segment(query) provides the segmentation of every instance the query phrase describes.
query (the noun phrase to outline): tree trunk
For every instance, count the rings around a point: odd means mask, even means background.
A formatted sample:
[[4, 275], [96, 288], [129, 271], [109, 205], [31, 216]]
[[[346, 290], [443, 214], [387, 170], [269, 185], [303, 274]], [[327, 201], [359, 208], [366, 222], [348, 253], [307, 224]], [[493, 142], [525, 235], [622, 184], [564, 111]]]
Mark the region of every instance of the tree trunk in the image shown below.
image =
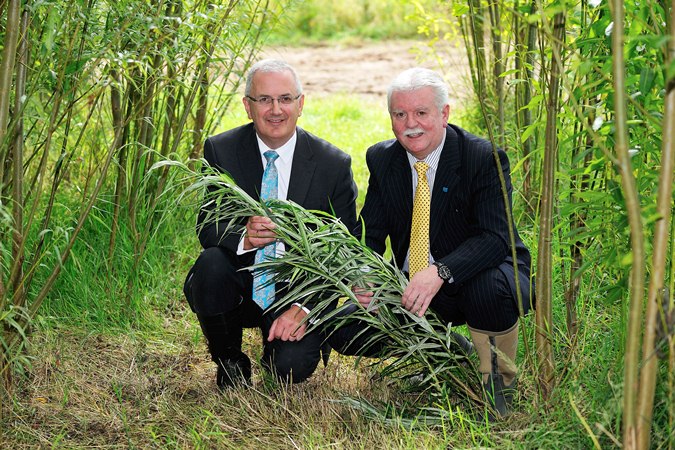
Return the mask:
[[[675, 77], [671, 77], [666, 83], [665, 111], [664, 109], [661, 169], [657, 199], [657, 213], [659, 217], [655, 225], [652, 261], [652, 271], [649, 284], [645, 331], [642, 352], [642, 368], [639, 379], [637, 435], [637, 448], [649, 448], [657, 370], [657, 360], [655, 348], [657, 324], [660, 318], [666, 316], [663, 306], [668, 307], [667, 295], [664, 303], [662, 298], [665, 288], [671, 214], [671, 204], [673, 192], [673, 173], [675, 169]], [[666, 67], [675, 60], [675, 8], [671, 8], [671, 26]]]
[[504, 113], [504, 79], [501, 75], [504, 71], [504, 66], [502, 42], [502, 37], [503, 31], [501, 25], [501, 4], [497, 1], [491, 1], [488, 6], [490, 15], [491, 25], [491, 36], [493, 55], [493, 70], [492, 72], [495, 94], [497, 100], [496, 111], [497, 117], [498, 143], [501, 148], [506, 150], [505, 136], [504, 131], [505, 118]]
[[[196, 115], [195, 120], [195, 131], [193, 141], [193, 146], [190, 155], [191, 159], [195, 158], [202, 153], [202, 149], [204, 138], [204, 130], [206, 122], [207, 105], [209, 88], [208, 73], [206, 69], [201, 72], [201, 78], [199, 84], [199, 90]], [[204, 61], [199, 64], [207, 64], [207, 61]]]
[[[9, 107], [11, 99], [12, 79], [20, 26], [20, 0], [10, 0], [8, 5], [4, 45], [0, 67], [0, 198], [2, 194], [5, 177], [5, 165], [8, 160], [7, 153], [9, 146], [5, 144], [9, 114]], [[0, 384], [0, 420], [3, 419], [5, 400], [9, 398], [9, 390], [11, 383], [9, 365], [9, 347], [3, 345], [0, 349]], [[7, 293], [4, 281], [5, 277], [4, 271], [0, 270], [0, 306], [4, 307]], [[0, 333], [5, 334], [5, 330], [0, 330]]]
[[[7, 130], [9, 115], [9, 108], [11, 99], [12, 79], [16, 54], [16, 48], [19, 34], [20, 24], [20, 0], [9, 0], [2, 58], [0, 65], [0, 193], [5, 179], [4, 173], [8, 146], [4, 144]], [[0, 298], [4, 293], [2, 278], [4, 277], [0, 277]]]
[[13, 216], [13, 225], [12, 272], [10, 278], [10, 285], [14, 296], [23, 297], [23, 285], [24, 239], [23, 210], [24, 206], [23, 189], [23, 150], [24, 146], [23, 113], [23, 104], [25, 92], [28, 61], [28, 46], [27, 42], [28, 30], [28, 11], [24, 10], [22, 15], [21, 24], [21, 38], [19, 48], [19, 59], [16, 72], [15, 97], [15, 113], [17, 117], [14, 131], [15, 135], [12, 158], [13, 162], [13, 206], [12, 210]]
[[558, 12], [554, 17], [552, 41], [553, 55], [551, 63], [548, 93], [544, 159], [542, 177], [538, 250], [536, 295], [537, 299], [536, 322], [536, 344], [539, 367], [539, 389], [544, 399], [548, 399], [553, 389], [555, 380], [552, 341], [552, 247], [553, 216], [555, 193], [555, 177], [558, 141], [556, 124], [559, 105], [559, 81], [563, 63], [561, 53], [564, 38], [565, 24], [565, 17], [564, 12]]
[[[486, 66], [486, 58], [484, 38], [485, 33], [484, 26], [484, 17], [481, 4], [481, 0], [469, 0], [470, 14], [470, 32], [473, 39], [473, 52], [475, 56], [474, 64], [472, 68], [474, 84], [474, 88], [477, 93], [484, 93], [486, 84], [485, 79], [482, 72]], [[469, 49], [466, 53], [471, 53]]]
[[[524, 95], [523, 104], [528, 106], [532, 98], [532, 86], [535, 49], [537, 41], [538, 31], [536, 23], [533, 22], [528, 25], [525, 72]], [[531, 162], [529, 156], [534, 148], [536, 143], [534, 134], [530, 134], [523, 144], [523, 155], [524, 161], [523, 166], [524, 178], [523, 189], [524, 193], [530, 213], [534, 213], [534, 208], [532, 183]], [[532, 123], [532, 112], [530, 108], [526, 108], [523, 112], [523, 126], [528, 128]], [[536, 0], [533, 0], [530, 11], [531, 16], [536, 13]]]
[[[575, 342], [578, 329], [577, 302], [580, 289], [581, 276], [577, 272], [581, 268], [583, 261], [581, 250], [584, 246], [583, 242], [576, 240], [570, 247], [570, 257], [571, 261], [569, 269], [568, 284], [565, 293], [566, 314], [567, 322], [567, 331], [569, 342]], [[585, 226], [585, 215], [579, 211], [575, 211], [569, 219], [570, 223], [570, 229], [573, 235]], [[583, 173], [580, 180], [576, 178], [572, 180], [571, 192], [586, 192], [589, 188], [588, 175]], [[593, 143], [591, 135], [580, 133], [580, 141], [579, 146], [586, 150], [592, 147]], [[591, 158], [591, 152], [586, 152], [583, 163], [584, 167], [588, 166]], [[584, 200], [575, 200], [572, 195], [568, 198], [570, 203]], [[594, 117], [590, 116], [588, 121], [592, 123]], [[573, 161], [576, 155], [572, 155]]]
[[[174, 126], [179, 88], [171, 84], [168, 88], [166, 96], [165, 116], [164, 120], [160, 154], [165, 158], [168, 156], [175, 128], [175, 124]], [[173, 0], [166, 9], [168, 16], [174, 15], [179, 16], [182, 11], [182, 2]], [[174, 64], [170, 64], [167, 69], [167, 77], [170, 81], [176, 78], [176, 72]], [[178, 23], [174, 21], [174, 27], [178, 27]]]
[[110, 75], [112, 81], [110, 85], [110, 95], [112, 119], [115, 136], [115, 140], [113, 144], [113, 151], [117, 158], [117, 174], [114, 194], [113, 195], [113, 210], [107, 257], [108, 267], [111, 271], [113, 267], [113, 257], [119, 225], [120, 210], [125, 180], [126, 151], [123, 146], [124, 140], [124, 128], [123, 109], [121, 91], [121, 79], [116, 70], [111, 70]]
[[630, 230], [632, 257], [632, 265], [630, 281], [630, 298], [628, 324], [626, 340], [624, 371], [623, 449], [637, 449], [637, 419], [636, 410], [638, 387], [638, 378], [639, 347], [642, 324], [642, 310], [644, 302], [644, 265], [645, 261], [641, 212], [634, 175], [633, 176], [628, 146], [625, 71], [623, 48], [624, 32], [624, 6], [622, 0], [612, 0], [610, 4], [614, 26], [612, 33], [612, 68], [614, 79], [615, 115], [615, 149], [619, 161], [618, 168], [621, 178]]
[[[515, 115], [518, 131], [518, 140], [520, 144], [522, 132], [532, 126], [532, 112], [529, 106], [532, 98], [532, 82], [533, 78], [532, 69], [534, 62], [534, 52], [536, 44], [537, 28], [536, 23], [530, 23], [514, 13], [515, 45], [515, 70], [522, 82], [515, 84]], [[535, 145], [535, 133], [531, 133], [521, 144], [523, 156], [518, 159], [522, 161], [522, 190], [525, 201], [526, 212], [533, 216], [535, 208], [533, 202], [531, 165], [530, 156]], [[530, 7], [529, 15], [532, 16], [536, 11], [536, 0], [532, 0]], [[517, 3], [514, 8], [519, 9], [521, 5]]]

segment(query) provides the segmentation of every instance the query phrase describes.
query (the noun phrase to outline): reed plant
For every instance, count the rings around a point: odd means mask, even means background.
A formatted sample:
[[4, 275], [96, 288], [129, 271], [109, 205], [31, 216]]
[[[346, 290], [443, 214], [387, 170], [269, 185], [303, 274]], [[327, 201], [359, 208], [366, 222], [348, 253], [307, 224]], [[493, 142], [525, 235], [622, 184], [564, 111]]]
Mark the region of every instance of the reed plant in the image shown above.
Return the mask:
[[[184, 173], [184, 181], [176, 185], [187, 185], [182, 198], [196, 198], [194, 191], [203, 192], [204, 224], [215, 224], [224, 228], [225, 232], [242, 232], [247, 218], [251, 216], [267, 216], [273, 221], [278, 239], [286, 244], [284, 255], [250, 266], [249, 270], [264, 270], [274, 272], [274, 280], [289, 283], [283, 299], [275, 304], [276, 309], [295, 303], [306, 304], [312, 300], [312, 309], [305, 319], [310, 330], [319, 327], [330, 330], [353, 321], [363, 321], [373, 331], [364, 342], [364, 349], [377, 348], [381, 375], [399, 380], [416, 375], [420, 376], [415, 388], [437, 400], [444, 398], [444, 393], [453, 392], [457, 401], [472, 401], [482, 403], [481, 387], [475, 368], [455, 342], [453, 324], [444, 323], [431, 311], [421, 317], [401, 307], [401, 298], [408, 281], [405, 275], [394, 264], [365, 245], [365, 235], [360, 241], [340, 220], [325, 212], [306, 209], [291, 201], [279, 200], [258, 201], [249, 196], [228, 174], [217, 171], [202, 160], [202, 172], [196, 172], [184, 163], [166, 160], [155, 164], [153, 171], [169, 167]], [[353, 291], [355, 287], [373, 291], [373, 300], [367, 308], [359, 303]], [[343, 311], [353, 305], [357, 307], [353, 314], [345, 315]], [[418, 411], [415, 415], [420, 421], [422, 416]]]
[[[224, 2], [170, 0], [153, 2], [79, 0], [70, 2], [50, 0], [42, 2], [1, 2], [0, 35], [3, 56], [0, 64], [0, 291], [0, 376], [4, 381], [0, 387], [0, 414], [11, 395], [13, 370], [23, 370], [13, 363], [23, 360], [26, 331], [56, 284], [90, 218], [100, 220], [107, 235], [107, 245], [96, 249], [107, 256], [107, 263], [96, 275], [115, 277], [120, 256], [132, 262], [125, 274], [124, 303], [132, 312], [134, 301], [143, 295], [137, 291], [146, 248], [163, 219], [162, 194], [168, 180], [168, 173], [146, 173], [156, 157], [197, 153], [213, 122], [225, 111], [263, 39], [278, 19], [264, 0]], [[118, 242], [127, 238], [134, 245], [130, 251], [116, 248]], [[89, 216], [94, 211], [110, 213]]]
[[[665, 237], [673, 228], [672, 86], [673, 6], [656, 1], [634, 2], [608, 1], [550, 1], [512, 2], [476, 0], [439, 4], [427, 10], [429, 16], [419, 19], [428, 26], [430, 40], [440, 43], [438, 60], [443, 61], [446, 32], [459, 26], [469, 59], [475, 96], [483, 116], [481, 123], [495, 144], [506, 148], [514, 161], [515, 209], [524, 209], [523, 221], [538, 237], [536, 248], [537, 271], [536, 354], [539, 375], [538, 388], [543, 403], [553, 400], [558, 384], [569, 380], [567, 362], [580, 356], [578, 333], [589, 318], [583, 314], [589, 292], [618, 319], [614, 324], [618, 351], [608, 371], [621, 374], [623, 407], [615, 411], [620, 420], [609, 421], [607, 435], [621, 435], [624, 448], [672, 445], [672, 435], [660, 433], [656, 442], [649, 436], [652, 429], [668, 430], [663, 414], [653, 425], [650, 419], [660, 399], [654, 389], [665, 389], [671, 402], [675, 391], [672, 379], [662, 375], [673, 371], [674, 359], [656, 361], [656, 322], [675, 308], [671, 294], [663, 301], [666, 286], [673, 286], [673, 240]], [[595, 446], [603, 444], [596, 431], [585, 426]], [[555, 303], [565, 304], [565, 318], [556, 318]], [[672, 348], [673, 334], [662, 338]]]

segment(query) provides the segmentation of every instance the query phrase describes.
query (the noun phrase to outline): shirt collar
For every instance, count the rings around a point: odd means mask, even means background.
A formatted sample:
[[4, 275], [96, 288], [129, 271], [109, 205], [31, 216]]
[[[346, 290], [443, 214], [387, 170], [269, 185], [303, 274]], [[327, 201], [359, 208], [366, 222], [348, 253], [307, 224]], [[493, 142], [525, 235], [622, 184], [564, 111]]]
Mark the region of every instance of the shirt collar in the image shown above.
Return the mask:
[[256, 133], [256, 137], [258, 144], [260, 152], [261, 158], [265, 161], [264, 153], [269, 150], [274, 150], [279, 154], [279, 158], [282, 162], [286, 163], [292, 160], [293, 155], [295, 148], [297, 140], [297, 129], [288, 141], [284, 144], [278, 148], [272, 149], [266, 145]]
[[429, 154], [422, 160], [419, 160], [409, 153], [407, 151], [406, 153], [411, 169], [414, 169], [414, 164], [419, 161], [423, 161], [427, 163], [430, 168], [436, 171], [439, 163], [441, 153], [444, 146], [445, 141], [446, 137], [446, 133], [444, 133], [441, 141], [438, 147]]

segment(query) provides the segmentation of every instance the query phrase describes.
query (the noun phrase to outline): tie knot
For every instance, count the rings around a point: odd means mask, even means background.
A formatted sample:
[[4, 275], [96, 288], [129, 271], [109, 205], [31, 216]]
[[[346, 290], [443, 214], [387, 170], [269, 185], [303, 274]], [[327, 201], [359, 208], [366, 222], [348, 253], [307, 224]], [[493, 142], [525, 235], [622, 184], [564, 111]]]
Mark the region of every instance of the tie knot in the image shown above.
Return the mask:
[[264, 153], [263, 155], [266, 159], [268, 164], [269, 163], [274, 162], [279, 156], [279, 154], [274, 150], [269, 150], [265, 152]]
[[419, 161], [414, 164], [414, 167], [417, 173], [418, 177], [425, 177], [426, 179], [426, 173], [429, 168], [429, 166], [426, 162], [420, 161]]

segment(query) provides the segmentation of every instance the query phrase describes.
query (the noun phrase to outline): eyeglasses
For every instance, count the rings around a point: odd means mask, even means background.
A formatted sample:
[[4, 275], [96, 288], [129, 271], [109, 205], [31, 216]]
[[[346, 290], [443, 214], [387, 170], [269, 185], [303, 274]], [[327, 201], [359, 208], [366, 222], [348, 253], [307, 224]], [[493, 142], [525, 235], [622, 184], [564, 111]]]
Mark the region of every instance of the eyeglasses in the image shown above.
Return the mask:
[[264, 95], [257, 98], [246, 95], [246, 98], [256, 103], [267, 106], [271, 105], [276, 100], [280, 104], [284, 105], [288, 105], [299, 98], [303, 94], [299, 94], [294, 97], [288, 94], [287, 95], [283, 95], [276, 98], [269, 96]]

